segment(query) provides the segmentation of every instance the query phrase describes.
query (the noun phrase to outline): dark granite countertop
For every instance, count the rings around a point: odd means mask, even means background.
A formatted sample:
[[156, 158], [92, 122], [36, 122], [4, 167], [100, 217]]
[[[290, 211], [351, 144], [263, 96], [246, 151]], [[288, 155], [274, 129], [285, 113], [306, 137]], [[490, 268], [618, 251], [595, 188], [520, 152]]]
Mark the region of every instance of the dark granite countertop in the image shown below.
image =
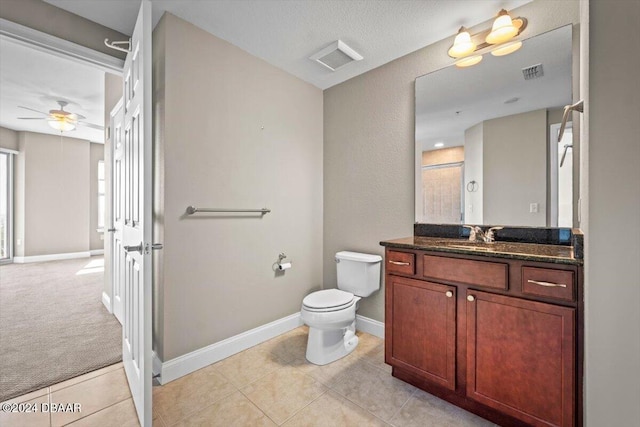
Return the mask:
[[583, 265], [583, 259], [575, 258], [573, 247], [569, 246], [529, 243], [509, 242], [477, 243], [462, 239], [435, 237], [412, 236], [399, 239], [381, 241], [380, 245], [392, 248], [423, 250], [492, 257], [575, 265]]

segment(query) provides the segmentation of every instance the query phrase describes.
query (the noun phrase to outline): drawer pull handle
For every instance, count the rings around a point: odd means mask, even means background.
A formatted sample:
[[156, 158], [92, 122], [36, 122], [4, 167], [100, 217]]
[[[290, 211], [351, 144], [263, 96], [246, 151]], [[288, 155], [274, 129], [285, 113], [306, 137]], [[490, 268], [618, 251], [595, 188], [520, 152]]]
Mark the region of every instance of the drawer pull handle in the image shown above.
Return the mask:
[[451, 297], [453, 296], [453, 292], [452, 291], [448, 291], [445, 293], [446, 297], [452, 298]]
[[411, 264], [407, 262], [402, 262], [394, 261], [390, 260], [389, 263], [396, 265], [407, 266]]
[[565, 288], [568, 286], [565, 284], [548, 282], [542, 281], [538, 281], [529, 279], [528, 282], [534, 284], [546, 287], [560, 287]]

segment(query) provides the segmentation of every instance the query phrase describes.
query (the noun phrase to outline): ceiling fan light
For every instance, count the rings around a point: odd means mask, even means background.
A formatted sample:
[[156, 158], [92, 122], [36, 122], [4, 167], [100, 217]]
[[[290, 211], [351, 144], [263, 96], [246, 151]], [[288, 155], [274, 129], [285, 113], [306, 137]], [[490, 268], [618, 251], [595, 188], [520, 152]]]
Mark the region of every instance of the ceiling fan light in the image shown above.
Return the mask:
[[460, 58], [470, 54], [476, 50], [476, 44], [471, 41], [471, 37], [467, 29], [462, 26], [459, 31], [454, 40], [454, 43], [448, 51], [448, 56], [455, 58]]
[[499, 44], [508, 41], [517, 35], [519, 30], [514, 24], [506, 10], [502, 9], [499, 13], [493, 24], [492, 29], [485, 39], [488, 44]]
[[515, 41], [498, 46], [490, 52], [494, 56], [504, 56], [512, 53], [518, 50], [522, 47], [522, 41]]
[[455, 62], [456, 67], [461, 68], [469, 67], [477, 64], [482, 61], [483, 58], [482, 55], [475, 55], [473, 56], [467, 57], [457, 61]]
[[75, 125], [72, 123], [65, 120], [60, 120], [57, 119], [53, 120], [48, 120], [48, 125], [57, 130], [62, 132], [66, 131], [70, 131], [75, 129]]

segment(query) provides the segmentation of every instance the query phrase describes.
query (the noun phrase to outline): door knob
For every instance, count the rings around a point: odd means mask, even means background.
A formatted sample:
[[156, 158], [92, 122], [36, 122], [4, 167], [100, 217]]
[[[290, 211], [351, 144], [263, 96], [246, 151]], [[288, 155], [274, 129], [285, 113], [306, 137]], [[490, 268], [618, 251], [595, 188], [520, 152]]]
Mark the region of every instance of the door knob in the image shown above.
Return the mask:
[[452, 291], [448, 291], [445, 293], [446, 297], [452, 298], [451, 297], [453, 296], [453, 292]]
[[141, 242], [139, 245], [133, 246], [124, 246], [124, 250], [127, 252], [136, 252], [136, 251], [142, 254], [143, 252], [143, 245]]
[[468, 301], [471, 302], [475, 301], [475, 297], [472, 295], [468, 295], [467, 298]]

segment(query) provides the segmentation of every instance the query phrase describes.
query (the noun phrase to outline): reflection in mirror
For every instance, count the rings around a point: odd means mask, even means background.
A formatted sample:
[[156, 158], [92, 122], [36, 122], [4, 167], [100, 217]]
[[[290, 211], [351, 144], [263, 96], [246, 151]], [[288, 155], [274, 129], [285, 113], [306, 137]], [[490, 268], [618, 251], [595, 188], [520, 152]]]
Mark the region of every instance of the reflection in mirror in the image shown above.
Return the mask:
[[577, 182], [574, 169], [573, 133], [569, 126], [561, 142], [556, 141], [564, 105], [572, 104], [572, 27], [568, 25], [526, 40], [520, 50], [508, 56], [497, 57], [487, 54], [479, 65], [462, 69], [451, 66], [416, 79], [416, 221], [424, 223], [455, 223], [525, 226], [554, 226], [571, 227], [574, 223], [574, 191]]

